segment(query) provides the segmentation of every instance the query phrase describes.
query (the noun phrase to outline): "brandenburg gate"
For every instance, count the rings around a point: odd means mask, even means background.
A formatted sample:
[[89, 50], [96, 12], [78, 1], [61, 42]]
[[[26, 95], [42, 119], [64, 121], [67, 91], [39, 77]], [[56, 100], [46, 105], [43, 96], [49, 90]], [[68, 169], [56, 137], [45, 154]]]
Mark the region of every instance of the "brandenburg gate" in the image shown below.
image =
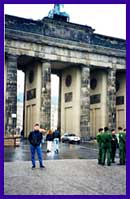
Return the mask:
[[5, 78], [4, 85], [5, 93], [5, 132], [9, 132], [16, 127], [17, 111], [17, 69], [22, 70], [25, 74], [24, 101], [24, 134], [27, 138], [29, 131], [33, 129], [33, 124], [37, 122], [44, 128], [50, 129], [51, 105], [51, 74], [58, 74], [60, 83], [59, 90], [58, 125], [65, 132], [72, 132], [86, 139], [89, 137], [95, 137], [99, 127], [107, 126], [110, 128], [115, 128], [119, 125], [125, 128], [126, 118], [126, 93], [125, 89], [126, 85], [125, 75], [126, 67], [126, 45], [125, 40], [111, 37], [94, 33], [94, 29], [86, 25], [80, 25], [69, 22], [67, 15], [63, 15], [60, 13], [51, 13], [51, 17], [46, 17], [41, 20], [36, 20], [28, 19], [7, 15], [5, 15]]

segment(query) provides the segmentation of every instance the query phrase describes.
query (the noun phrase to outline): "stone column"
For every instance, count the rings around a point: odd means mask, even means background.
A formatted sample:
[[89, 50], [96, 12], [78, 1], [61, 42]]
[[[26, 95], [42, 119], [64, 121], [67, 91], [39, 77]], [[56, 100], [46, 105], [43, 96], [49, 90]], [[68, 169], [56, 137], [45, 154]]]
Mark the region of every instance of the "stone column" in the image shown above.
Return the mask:
[[84, 140], [88, 140], [90, 137], [90, 68], [86, 66], [83, 66], [81, 69], [81, 86], [80, 103], [80, 132], [81, 136], [83, 139]]
[[115, 128], [116, 128], [116, 86], [115, 82], [116, 78], [116, 69], [114, 66], [113, 68], [109, 68], [108, 71], [108, 75], [107, 90], [107, 105], [108, 113], [107, 111], [108, 117], [108, 126], [110, 129]]
[[8, 55], [7, 58], [7, 73], [6, 90], [6, 115], [5, 113], [6, 120], [5, 133], [9, 133], [13, 131], [16, 127], [17, 115], [16, 116], [17, 112], [17, 56], [13, 55]]
[[41, 114], [40, 121], [41, 119], [40, 123], [43, 128], [50, 129], [51, 125], [51, 64], [48, 62], [43, 62], [42, 65], [42, 81], [41, 98]]
[[59, 90], [58, 103], [58, 123], [57, 127], [61, 128], [61, 88], [62, 84], [61, 86], [62, 82], [62, 78], [61, 74], [58, 74], [59, 78]]
[[[24, 134], [22, 135], [25, 137], [27, 137], [27, 133], [25, 128], [26, 124], [25, 126], [25, 120], [26, 116], [25, 118], [26, 110], [25, 112], [26, 108], [26, 104], [25, 106], [26, 98], [26, 80], [27, 82], [25, 70], [23, 70], [25, 78], [24, 76], [24, 90], [23, 103], [23, 129], [22, 129]], [[26, 135], [25, 133], [26, 131]]]

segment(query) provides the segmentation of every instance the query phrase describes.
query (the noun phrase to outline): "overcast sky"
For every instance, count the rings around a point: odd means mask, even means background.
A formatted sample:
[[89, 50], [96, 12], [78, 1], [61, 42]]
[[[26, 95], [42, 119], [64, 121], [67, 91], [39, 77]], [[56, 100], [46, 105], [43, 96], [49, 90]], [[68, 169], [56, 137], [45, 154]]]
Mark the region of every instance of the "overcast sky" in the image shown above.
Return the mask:
[[[70, 16], [70, 22], [75, 23], [91, 26], [95, 31], [97, 33], [110, 36], [126, 39], [126, 5], [124, 4], [64, 4], [64, 8], [61, 8], [61, 11], [63, 11], [67, 12]], [[47, 16], [49, 11], [53, 8], [54, 4], [5, 4], [5, 14], [8, 14], [18, 16], [25, 18], [35, 19], [33, 20], [41, 19], [46, 16]], [[53, 87], [55, 88], [55, 80], [53, 83]], [[54, 93], [56, 93], [55, 89], [54, 88]]]

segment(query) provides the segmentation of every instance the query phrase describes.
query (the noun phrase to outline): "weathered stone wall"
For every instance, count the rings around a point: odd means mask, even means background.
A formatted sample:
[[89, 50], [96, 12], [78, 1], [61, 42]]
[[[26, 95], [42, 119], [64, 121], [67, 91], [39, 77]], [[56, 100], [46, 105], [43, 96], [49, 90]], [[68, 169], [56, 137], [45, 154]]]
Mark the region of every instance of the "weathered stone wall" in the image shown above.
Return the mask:
[[125, 50], [126, 46], [125, 45], [125, 40], [106, 36], [97, 34], [94, 33], [94, 29], [93, 28], [86, 25], [82, 25], [60, 21], [47, 18], [47, 17], [42, 20], [37, 20], [37, 21], [30, 19], [26, 19], [18, 17], [7, 15], [5, 15], [5, 27], [9, 29], [13, 29], [14, 30], [27, 32], [39, 35], [43, 35], [48, 36], [54, 38], [59, 38], [63, 40], [68, 40], [80, 42], [87, 43], [94, 45], [103, 46], [111, 48], [121, 49]]
[[[99, 128], [102, 128], [106, 126], [107, 124], [107, 109], [106, 111], [107, 103], [107, 70], [99, 69], [100, 68], [96, 68], [92, 70], [91, 71], [90, 77], [91, 81], [90, 86], [91, 87], [90, 92], [90, 122], [91, 126], [90, 128], [91, 136], [95, 138], [98, 131]], [[93, 86], [92, 82], [95, 81], [95, 86]]]
[[34, 57], [48, 61], [48, 60], [52, 61], [65, 62], [69, 63], [82, 64], [86, 65], [88, 62], [93, 66], [103, 67], [107, 68], [108, 67], [112, 68], [112, 62], [113, 56], [116, 60], [117, 66], [117, 69], [125, 69], [126, 64], [125, 61], [125, 52], [120, 51], [113, 51], [110, 49], [105, 49], [101, 47], [97, 48], [95, 48], [91, 46], [79, 47], [79, 44], [72, 45], [57, 43], [51, 42], [47, 40], [46, 39], [46, 43], [42, 43], [40, 44], [29, 42], [29, 40], [27, 37], [28, 41], [19, 41], [22, 39], [18, 40], [5, 40], [5, 52], [10, 54], [19, 55], [17, 56], [25, 55], [30, 57]]
[[85, 66], [81, 68], [81, 88], [80, 103], [81, 103], [80, 106], [80, 129], [81, 137], [85, 137], [87, 139], [90, 135], [90, 68], [86, 66], [85, 68]]
[[35, 122], [36, 123], [40, 123], [40, 115], [41, 99], [40, 101], [41, 95], [41, 63], [37, 61], [33, 60], [32, 62], [27, 64], [26, 66], [25, 79], [25, 105], [24, 122], [24, 134], [27, 138], [28, 137], [29, 132], [33, 130]]
[[50, 122], [51, 110], [51, 67], [50, 63], [44, 63], [43, 61], [42, 66], [42, 82], [41, 99], [41, 114], [40, 121], [41, 119], [40, 123], [43, 128], [51, 129], [50, 128], [50, 124], [51, 120]]
[[5, 107], [6, 113], [6, 125], [5, 129], [6, 133], [13, 131], [13, 130], [16, 126], [17, 108], [17, 56], [12, 55], [8, 55], [7, 64], [7, 71], [6, 88], [6, 109]]
[[108, 117], [108, 127], [111, 129], [116, 128], [116, 84], [115, 86], [116, 78], [116, 70], [115, 65], [112, 69], [108, 69], [108, 79], [107, 84], [108, 82], [107, 87], [107, 105], [108, 113], [107, 111]]
[[120, 125], [122, 128], [126, 128], [126, 75], [125, 71], [117, 71], [116, 76], [116, 82], [118, 86], [115, 87], [117, 87], [116, 98], [117, 98], [116, 101], [116, 121], [117, 129]]

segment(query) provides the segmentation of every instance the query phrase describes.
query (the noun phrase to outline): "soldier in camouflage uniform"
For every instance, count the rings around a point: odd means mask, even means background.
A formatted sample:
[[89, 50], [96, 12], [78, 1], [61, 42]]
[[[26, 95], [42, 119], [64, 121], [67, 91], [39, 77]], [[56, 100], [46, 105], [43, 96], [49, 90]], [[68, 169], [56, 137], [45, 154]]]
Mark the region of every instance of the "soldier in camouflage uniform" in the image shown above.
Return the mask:
[[97, 136], [96, 137], [99, 149], [98, 158], [98, 164], [101, 164], [102, 162], [102, 153], [101, 140], [101, 136], [103, 132], [103, 128], [100, 128], [98, 131]]
[[111, 133], [108, 128], [109, 127], [105, 127], [104, 130], [104, 132], [101, 136], [101, 141], [102, 155], [102, 165], [105, 165], [106, 155], [107, 157], [107, 165], [110, 166], [111, 164], [111, 143], [112, 137]]
[[126, 129], [124, 129], [124, 132], [122, 128], [123, 127], [120, 127], [118, 128], [119, 132], [119, 157], [120, 161], [119, 164], [121, 165], [125, 165], [126, 159]]

